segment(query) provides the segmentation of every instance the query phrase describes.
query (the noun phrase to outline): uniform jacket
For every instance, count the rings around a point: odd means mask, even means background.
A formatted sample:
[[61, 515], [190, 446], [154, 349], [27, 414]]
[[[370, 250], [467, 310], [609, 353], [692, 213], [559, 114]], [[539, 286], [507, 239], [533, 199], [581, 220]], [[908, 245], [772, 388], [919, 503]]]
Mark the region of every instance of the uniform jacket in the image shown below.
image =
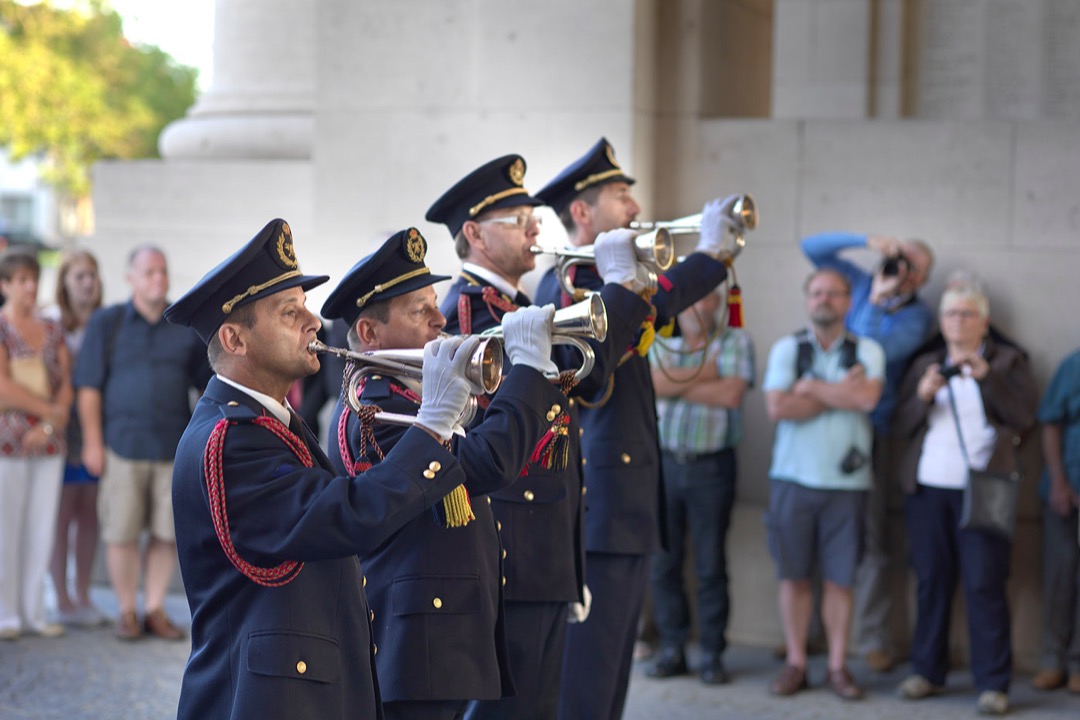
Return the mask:
[[[586, 546], [589, 551], [644, 555], [660, 550], [660, 522], [663, 499], [653, 385], [648, 360], [635, 352], [621, 366], [618, 361], [636, 340], [625, 341], [637, 334], [645, 317], [651, 313], [646, 303], [635, 296], [638, 312], [627, 312], [624, 305], [608, 305], [609, 333], [616, 330], [615, 338], [624, 337], [623, 343], [598, 357], [596, 370], [579, 386], [583, 399], [600, 400], [608, 388], [607, 373], [614, 372], [611, 396], [601, 407], [581, 409], [583, 459], [586, 488]], [[654, 327], [662, 327], [688, 306], [716, 287], [727, 276], [723, 263], [696, 252], [664, 274], [652, 303], [655, 309]], [[564, 307], [572, 301], [561, 291], [553, 269], [543, 276], [537, 292], [537, 303]], [[596, 290], [603, 284], [594, 266], [579, 266], [575, 278], [575, 287]], [[626, 292], [622, 287], [603, 287]]]
[[[988, 374], [979, 384], [987, 420], [997, 431], [995, 446], [987, 467], [989, 471], [1007, 473], [1017, 469], [1017, 451], [1021, 434], [1033, 426], [1039, 397], [1036, 383], [1026, 354], [1016, 346], [1000, 344], [987, 336], [983, 355], [990, 367]], [[924, 439], [928, 428], [927, 417], [931, 406], [919, 399], [915, 389], [929, 364], [945, 362], [946, 350], [942, 347], [917, 355], [902, 381], [897, 408], [893, 420], [893, 428], [903, 446], [899, 474], [902, 489], [907, 493], [915, 492], [917, 485], [917, 470]]]
[[[649, 310], [639, 297], [622, 287], [604, 286], [601, 295], [607, 307], [609, 339], [606, 343], [592, 343], [597, 364], [592, 373], [560, 403], [569, 415], [567, 461], [563, 470], [536, 462], [530, 463], [526, 473], [510, 486], [491, 494], [495, 515], [502, 525], [502, 540], [509, 553], [503, 567], [507, 580], [504, 591], [507, 600], [517, 602], [581, 602], [584, 582], [584, 517], [579, 414], [576, 399], [581, 387], [592, 388], [601, 386]], [[461, 275], [453, 284], [441, 307], [447, 319], [446, 332], [463, 333], [458, 298], [465, 296], [470, 304], [471, 332], [481, 332], [501, 324], [504, 310], [488, 305], [483, 296], [484, 288], [491, 287], [485, 280]], [[576, 349], [557, 356], [559, 367], [569, 369], [580, 367], [580, 356]], [[528, 300], [519, 294], [518, 303]]]
[[[502, 609], [502, 546], [486, 493], [509, 484], [519, 475], [538, 439], [552, 426], [547, 414], [551, 405], [563, 396], [533, 368], [513, 368], [489, 407], [483, 423], [470, 429], [466, 437], [455, 439], [454, 449], [463, 469], [475, 519], [463, 527], [444, 527], [434, 508], [411, 520], [383, 545], [362, 555], [368, 578], [367, 591], [375, 618], [373, 626], [378, 649], [377, 664], [383, 698], [388, 701], [496, 699], [514, 692], [507, 658]], [[366, 380], [361, 396], [364, 405], [375, 405], [387, 412], [416, 415], [418, 403], [402, 394], [403, 386], [386, 376], [374, 375]], [[396, 447], [406, 435], [404, 427], [375, 423], [374, 439], [383, 454]], [[346, 420], [349, 459], [356, 460], [362, 446], [362, 425], [351, 411]], [[341, 472], [346, 468], [339, 443], [330, 449], [331, 462]], [[340, 399], [333, 413], [331, 437], [337, 437], [344, 405]], [[377, 466], [379, 456], [368, 444], [366, 459]]]
[[[307, 468], [277, 435], [253, 421], [270, 413], [251, 397], [214, 377], [199, 402], [178, 447], [174, 469], [173, 500], [180, 566], [192, 615], [191, 654], [183, 677], [178, 714], [182, 720], [226, 718], [382, 718], [368, 609], [358, 553], [369, 552], [461, 482], [465, 475], [454, 456], [419, 429], [404, 434], [396, 450], [378, 467], [359, 478], [337, 477], [309, 431], [302, 429], [315, 466]], [[304, 562], [294, 579], [277, 587], [265, 587], [244, 576], [228, 559], [213, 524], [203, 455], [215, 426], [224, 419], [230, 422], [220, 454], [230, 538], [242, 561], [270, 569], [286, 561]]]

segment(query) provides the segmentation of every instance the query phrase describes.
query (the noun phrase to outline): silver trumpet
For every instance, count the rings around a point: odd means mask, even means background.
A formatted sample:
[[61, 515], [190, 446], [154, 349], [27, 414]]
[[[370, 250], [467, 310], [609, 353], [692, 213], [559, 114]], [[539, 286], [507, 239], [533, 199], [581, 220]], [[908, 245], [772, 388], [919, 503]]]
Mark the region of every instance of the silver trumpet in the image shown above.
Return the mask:
[[[675, 258], [675, 249], [672, 234], [667, 228], [658, 227], [635, 237], [634, 248], [637, 261], [648, 270], [647, 290], [655, 293], [658, 273], [671, 267]], [[556, 275], [562, 290], [577, 302], [583, 301], [589, 293], [572, 285], [568, 274], [572, 267], [585, 264], [595, 265], [595, 250], [592, 245], [579, 247], [549, 247], [534, 245], [529, 250], [534, 254], [545, 254], [554, 256], [557, 260]]]
[[[361, 410], [359, 399], [361, 381], [368, 375], [380, 373], [401, 379], [417, 381], [422, 379], [423, 349], [376, 350], [360, 352], [328, 346], [317, 339], [308, 344], [309, 352], [335, 355], [356, 366], [358, 370], [346, 374], [349, 383], [345, 389], [345, 400], [353, 411], [359, 414]], [[502, 381], [503, 351], [501, 343], [494, 338], [484, 338], [478, 345], [465, 369], [465, 378], [488, 394], [495, 392]], [[380, 412], [375, 415], [376, 420], [391, 424], [413, 426], [416, 422], [415, 416], [395, 413]], [[464, 435], [462, 428], [472, 421], [477, 411], [476, 396], [471, 396], [458, 421], [455, 433]]]
[[[728, 234], [724, 248], [732, 258], [738, 255], [746, 244], [746, 233], [755, 229], [759, 221], [759, 215], [756, 203], [749, 193], [739, 195], [728, 216], [734, 226]], [[632, 222], [629, 227], [645, 231], [663, 228], [673, 235], [696, 233], [701, 233], [702, 214], [698, 213], [669, 221], [647, 222]]]
[[[589, 375], [595, 364], [595, 352], [585, 339], [590, 338], [602, 342], [607, 338], [607, 317], [605, 304], [599, 294], [594, 293], [582, 301], [555, 311], [551, 336], [552, 344], [574, 345], [582, 355], [582, 364], [575, 373], [575, 379], [579, 382]], [[504, 338], [501, 325], [480, 333], [483, 338]], [[559, 375], [549, 376], [552, 381], [559, 381]]]

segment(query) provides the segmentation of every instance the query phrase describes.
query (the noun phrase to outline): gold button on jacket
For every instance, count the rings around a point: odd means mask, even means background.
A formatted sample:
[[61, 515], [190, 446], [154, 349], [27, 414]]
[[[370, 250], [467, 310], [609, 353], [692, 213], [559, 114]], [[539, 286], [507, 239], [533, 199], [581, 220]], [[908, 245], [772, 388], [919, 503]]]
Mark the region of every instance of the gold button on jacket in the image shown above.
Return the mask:
[[306, 663], [302, 660], [297, 662], [296, 667], [297, 672], [302, 675], [306, 673], [307, 667]]

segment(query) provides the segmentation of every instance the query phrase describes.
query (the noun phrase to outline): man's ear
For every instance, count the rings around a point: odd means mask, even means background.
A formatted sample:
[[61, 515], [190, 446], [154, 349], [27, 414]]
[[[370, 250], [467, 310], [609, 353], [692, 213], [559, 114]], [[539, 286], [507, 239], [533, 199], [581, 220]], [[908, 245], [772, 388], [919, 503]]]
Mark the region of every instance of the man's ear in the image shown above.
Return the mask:
[[371, 318], [365, 317], [361, 317], [356, 320], [355, 329], [357, 336], [365, 347], [372, 349], [380, 349], [378, 331], [381, 324]]
[[218, 339], [223, 349], [230, 355], [246, 355], [248, 347], [248, 341], [242, 325], [226, 322], [218, 329], [217, 334]]
[[483, 241], [480, 234], [480, 226], [478, 222], [474, 221], [466, 221], [463, 225], [461, 230], [469, 245], [471, 250], [478, 250], [483, 248]]
[[569, 213], [576, 226], [581, 229], [587, 231], [591, 226], [592, 212], [593, 208], [585, 201], [579, 198], [572, 201], [568, 207]]

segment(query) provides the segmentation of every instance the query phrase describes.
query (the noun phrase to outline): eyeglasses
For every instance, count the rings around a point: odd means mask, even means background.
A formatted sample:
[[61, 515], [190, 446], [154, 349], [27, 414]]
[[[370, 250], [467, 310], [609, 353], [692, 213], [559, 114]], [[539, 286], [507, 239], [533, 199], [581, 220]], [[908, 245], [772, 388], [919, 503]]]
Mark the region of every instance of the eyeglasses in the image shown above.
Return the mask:
[[968, 309], [950, 309], [942, 312], [942, 317], [951, 319], [958, 318], [964, 320], [970, 320], [979, 317], [980, 315], [977, 311]]
[[521, 229], [527, 228], [530, 223], [534, 223], [538, 226], [542, 226], [542, 217], [531, 213], [521, 212], [514, 215], [488, 218], [478, 221], [480, 224], [489, 223], [493, 223], [514, 226]]

